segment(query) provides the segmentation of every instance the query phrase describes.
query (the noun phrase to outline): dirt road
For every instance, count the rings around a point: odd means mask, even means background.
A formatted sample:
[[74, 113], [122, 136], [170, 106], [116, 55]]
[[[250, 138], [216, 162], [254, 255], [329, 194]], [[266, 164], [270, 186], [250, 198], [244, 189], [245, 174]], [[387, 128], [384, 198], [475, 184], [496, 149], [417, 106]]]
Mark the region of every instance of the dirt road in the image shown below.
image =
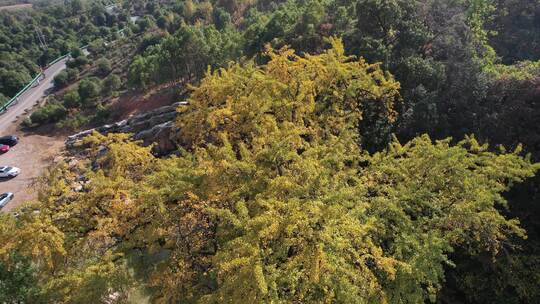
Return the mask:
[[16, 4], [12, 5], [2, 6], [0, 8], [0, 11], [5, 10], [12, 10], [29, 9], [33, 7], [33, 5], [31, 4]]

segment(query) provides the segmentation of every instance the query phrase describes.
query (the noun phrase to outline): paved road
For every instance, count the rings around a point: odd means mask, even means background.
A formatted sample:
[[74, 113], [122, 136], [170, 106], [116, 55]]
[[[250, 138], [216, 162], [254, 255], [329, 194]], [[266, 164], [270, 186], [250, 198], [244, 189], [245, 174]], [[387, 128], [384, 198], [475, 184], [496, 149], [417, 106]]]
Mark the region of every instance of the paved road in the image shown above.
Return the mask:
[[40, 83], [27, 91], [19, 97], [19, 101], [14, 104], [5, 111], [4, 113], [0, 114], [0, 136], [5, 135], [4, 132], [9, 131], [16, 122], [18, 117], [26, 111], [32, 108], [36, 104], [38, 100], [46, 94], [45, 92], [53, 87], [53, 79], [57, 74], [66, 68], [66, 64], [67, 58], [66, 58], [54, 64], [44, 71], [45, 79], [40, 80]]
[[34, 187], [34, 182], [38, 177], [42, 175], [45, 169], [50, 163], [50, 157], [57, 154], [59, 150], [63, 147], [63, 139], [38, 135], [26, 134], [17, 129], [20, 122], [20, 116], [30, 109], [45, 95], [47, 90], [53, 88], [53, 79], [60, 72], [66, 68], [66, 64], [67, 58], [54, 64], [44, 71], [45, 77], [37, 84], [19, 97], [19, 101], [10, 107], [0, 115], [0, 136], [10, 134], [14, 134], [18, 135], [20, 139], [20, 143], [12, 148], [10, 151], [0, 156], [0, 165], [7, 165], [19, 167], [21, 170], [21, 174], [15, 178], [6, 180], [0, 178], [0, 193], [5, 192], [13, 192], [16, 196], [11, 202], [2, 209], [2, 211], [8, 211], [17, 206], [23, 202], [34, 199], [36, 195]]

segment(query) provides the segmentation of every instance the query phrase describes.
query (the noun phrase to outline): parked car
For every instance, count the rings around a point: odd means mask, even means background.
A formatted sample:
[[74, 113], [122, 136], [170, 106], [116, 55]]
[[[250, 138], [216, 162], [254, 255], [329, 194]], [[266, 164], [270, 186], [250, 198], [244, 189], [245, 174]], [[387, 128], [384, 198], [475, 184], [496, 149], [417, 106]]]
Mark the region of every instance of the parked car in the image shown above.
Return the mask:
[[0, 144], [11, 146], [15, 146], [18, 143], [19, 139], [17, 136], [13, 135], [10, 135], [6, 136], [0, 137]]
[[0, 194], [0, 209], [2, 208], [14, 198], [14, 194], [9, 192], [5, 193]]
[[5, 153], [9, 151], [10, 147], [9, 145], [0, 144], [0, 153]]
[[3, 166], [1, 167], [0, 168], [0, 178], [10, 178], [15, 177], [20, 174], [20, 169], [15, 167]]

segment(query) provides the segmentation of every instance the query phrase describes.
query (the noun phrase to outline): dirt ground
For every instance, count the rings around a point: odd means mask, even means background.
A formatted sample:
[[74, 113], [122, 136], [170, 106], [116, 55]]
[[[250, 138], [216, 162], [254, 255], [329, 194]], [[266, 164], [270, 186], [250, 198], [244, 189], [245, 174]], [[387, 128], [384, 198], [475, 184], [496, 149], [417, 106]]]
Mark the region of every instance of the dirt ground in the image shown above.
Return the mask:
[[2, 6], [0, 8], [0, 12], [2, 10], [10, 10], [27, 9], [32, 8], [33, 5], [31, 4], [18, 4], [14, 5]]
[[20, 175], [12, 179], [4, 180], [0, 180], [0, 192], [13, 192], [15, 196], [13, 200], [4, 207], [1, 211], [9, 211], [18, 206], [24, 202], [35, 199], [37, 193], [34, 190], [34, 183], [44, 172], [51, 163], [54, 157], [60, 153], [64, 146], [65, 136], [47, 136], [36, 134], [26, 133], [14, 127], [5, 131], [5, 134], [16, 134], [20, 139], [19, 143], [10, 149], [10, 151], [0, 156], [0, 165], [14, 166], [21, 169]]
[[[19, 136], [20, 140], [18, 144], [10, 149], [10, 151], [0, 156], [0, 166], [14, 166], [21, 169], [20, 175], [12, 179], [4, 180], [0, 179], [0, 193], [7, 192], [11, 192], [15, 194], [14, 199], [3, 208], [2, 211], [10, 211], [24, 202], [35, 199], [37, 194], [35, 190], [35, 182], [45, 171], [52, 163], [53, 159], [61, 153], [64, 148], [64, 143], [68, 135], [77, 132], [66, 132], [63, 134], [49, 126], [41, 127], [35, 132], [26, 132], [19, 127], [21, 122], [30, 111], [23, 115], [6, 130], [1, 132], [0, 136], [12, 134]], [[161, 87], [153, 90], [149, 93], [144, 94], [136, 93], [122, 95], [113, 105], [114, 112], [119, 120], [154, 109], [158, 107], [170, 104], [175, 101], [174, 94], [174, 88]]]
[[174, 92], [178, 89], [174, 86], [170, 86], [164, 85], [163, 86], [154, 88], [143, 94], [139, 92], [127, 92], [114, 102], [113, 107], [113, 112], [116, 114], [115, 119], [120, 120], [164, 106], [169, 105], [177, 101], [183, 100], [174, 96], [178, 95]]

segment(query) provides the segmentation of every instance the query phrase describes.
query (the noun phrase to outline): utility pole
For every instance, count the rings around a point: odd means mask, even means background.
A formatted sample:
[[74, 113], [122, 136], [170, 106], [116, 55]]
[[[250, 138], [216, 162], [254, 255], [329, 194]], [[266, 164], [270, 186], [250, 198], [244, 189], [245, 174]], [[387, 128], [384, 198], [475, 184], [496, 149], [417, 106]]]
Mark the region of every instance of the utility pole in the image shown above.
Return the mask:
[[44, 51], [48, 49], [48, 46], [46, 42], [46, 39], [41, 30], [37, 27], [35, 27], [35, 30], [38, 37], [39, 42], [41, 47]]

